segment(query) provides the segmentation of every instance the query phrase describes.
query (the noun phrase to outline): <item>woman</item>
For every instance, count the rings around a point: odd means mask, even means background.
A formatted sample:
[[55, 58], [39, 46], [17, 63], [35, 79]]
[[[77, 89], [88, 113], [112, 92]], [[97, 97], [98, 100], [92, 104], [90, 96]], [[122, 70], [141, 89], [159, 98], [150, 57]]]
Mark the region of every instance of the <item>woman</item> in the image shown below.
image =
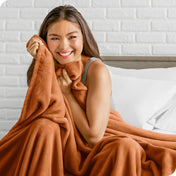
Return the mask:
[[[77, 102], [72, 93], [70, 89], [71, 81], [65, 71], [64, 77], [59, 77], [58, 82], [64, 95], [65, 95], [69, 103], [73, 115], [74, 121], [78, 129], [87, 142], [92, 145], [96, 144], [103, 137], [107, 124], [109, 115], [110, 107], [111, 81], [109, 73], [106, 67], [101, 60], [98, 49], [97, 45], [89, 28], [82, 16], [77, 10], [70, 6], [61, 6], [52, 10], [46, 17], [40, 29], [39, 35], [47, 44], [50, 51], [51, 52], [56, 63], [65, 64], [76, 61], [82, 60], [86, 57], [88, 59], [96, 56], [97, 60], [93, 62], [88, 70], [86, 80], [86, 85], [88, 88], [86, 114]], [[29, 52], [35, 59], [40, 40], [37, 38], [33, 38], [30, 42], [28, 48], [27, 48]], [[33, 62], [29, 69], [28, 74], [28, 83], [31, 78], [34, 61]]]
[[[86, 22], [78, 11], [73, 6], [61, 6], [55, 8], [47, 15], [42, 24], [40, 29], [39, 36], [34, 37], [28, 42], [27, 49], [34, 58], [27, 74], [29, 88], [26, 97], [21, 116], [18, 122], [4, 138], [0, 142], [0, 175], [15, 175], [60, 176], [64, 175], [73, 176], [124, 176], [128, 175], [132, 176], [169, 175], [175, 170], [176, 164], [176, 136], [166, 135], [150, 132], [131, 126], [125, 123], [117, 112], [110, 108], [111, 86], [111, 81], [108, 70], [101, 60], [97, 45]], [[53, 58], [55, 62], [55, 68], [54, 65]]]

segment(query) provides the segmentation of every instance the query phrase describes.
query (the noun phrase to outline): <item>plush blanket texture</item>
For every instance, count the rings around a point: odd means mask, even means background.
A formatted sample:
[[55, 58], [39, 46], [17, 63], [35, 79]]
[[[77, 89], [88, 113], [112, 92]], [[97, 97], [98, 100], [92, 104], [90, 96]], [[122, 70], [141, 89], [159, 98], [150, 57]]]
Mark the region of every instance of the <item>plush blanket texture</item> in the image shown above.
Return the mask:
[[111, 109], [107, 128], [103, 139], [93, 147], [89, 146], [80, 135], [73, 122], [72, 114], [67, 101], [61, 91], [57, 81], [57, 76], [62, 74], [62, 68], [66, 69], [72, 81], [72, 92], [83, 109], [85, 110], [87, 89], [81, 81], [83, 69], [87, 61], [85, 58], [80, 61], [74, 62], [64, 65], [60, 65], [54, 66], [53, 57], [45, 45], [40, 45], [38, 51], [33, 74], [25, 99], [20, 118], [5, 137], [0, 142], [0, 175], [5, 176], [93, 176], [167, 176], [173, 173], [176, 168], [176, 135], [169, 135], [151, 132], [127, 124], [123, 120], [119, 113]]

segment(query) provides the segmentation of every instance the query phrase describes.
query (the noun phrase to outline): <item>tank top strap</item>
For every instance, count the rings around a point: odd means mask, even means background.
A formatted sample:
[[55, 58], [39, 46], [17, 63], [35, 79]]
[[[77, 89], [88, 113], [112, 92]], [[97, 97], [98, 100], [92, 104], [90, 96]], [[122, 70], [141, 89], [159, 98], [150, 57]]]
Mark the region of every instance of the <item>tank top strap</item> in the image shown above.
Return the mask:
[[89, 59], [86, 64], [83, 71], [83, 75], [81, 80], [84, 85], [86, 84], [87, 72], [90, 65], [93, 61], [98, 60], [99, 60], [99, 58], [93, 57]]

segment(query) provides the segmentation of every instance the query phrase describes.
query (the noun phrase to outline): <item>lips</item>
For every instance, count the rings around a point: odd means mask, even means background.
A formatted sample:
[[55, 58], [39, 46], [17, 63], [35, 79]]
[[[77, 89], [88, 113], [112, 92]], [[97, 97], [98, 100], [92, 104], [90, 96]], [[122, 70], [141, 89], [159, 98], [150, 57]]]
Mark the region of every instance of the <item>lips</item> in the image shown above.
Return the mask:
[[68, 51], [70, 52], [57, 52], [59, 55], [65, 58], [66, 56], [66, 58], [70, 56], [71, 55], [73, 51]]

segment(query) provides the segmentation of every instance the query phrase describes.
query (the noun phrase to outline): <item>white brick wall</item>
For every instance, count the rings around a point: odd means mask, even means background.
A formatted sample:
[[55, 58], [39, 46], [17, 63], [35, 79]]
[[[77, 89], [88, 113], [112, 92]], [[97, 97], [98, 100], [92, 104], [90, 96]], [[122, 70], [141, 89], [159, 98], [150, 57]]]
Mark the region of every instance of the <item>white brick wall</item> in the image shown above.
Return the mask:
[[0, 138], [5, 135], [18, 119], [19, 118], [27, 89], [26, 82], [26, 72], [32, 58], [26, 51], [25, 44], [32, 35], [38, 32], [41, 22], [50, 9], [56, 6], [66, 4], [72, 4], [81, 12], [87, 21], [98, 43], [101, 55], [129, 55], [162, 56], [176, 56], [176, 0], [7, 0], [0, 8]]

